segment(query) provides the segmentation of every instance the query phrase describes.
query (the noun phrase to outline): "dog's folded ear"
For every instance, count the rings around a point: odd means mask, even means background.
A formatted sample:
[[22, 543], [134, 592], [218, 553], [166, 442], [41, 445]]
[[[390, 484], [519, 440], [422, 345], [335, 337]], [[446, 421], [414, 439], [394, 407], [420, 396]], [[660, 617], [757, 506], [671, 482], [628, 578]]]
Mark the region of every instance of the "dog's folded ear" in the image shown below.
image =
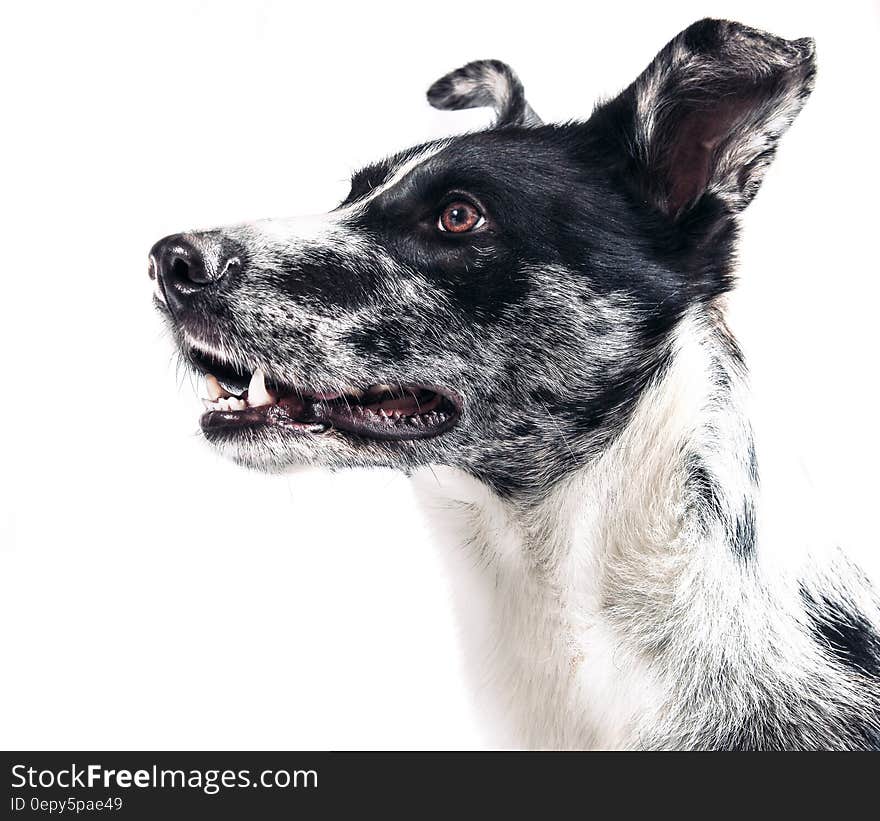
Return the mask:
[[774, 155], [777, 141], [794, 120], [812, 89], [815, 72], [814, 42], [807, 38], [789, 41], [732, 22], [706, 19], [691, 25], [665, 46], [650, 65], [619, 97], [597, 108], [590, 122], [598, 131], [625, 179], [636, 184], [636, 195], [675, 219], [681, 216], [706, 195], [714, 195], [730, 214], [738, 212], [752, 200]]
[[472, 62], [442, 77], [431, 86], [427, 93], [428, 100], [433, 107], [446, 110], [454, 110], [481, 107], [492, 107], [496, 113], [495, 127], [509, 125], [532, 126], [541, 125], [542, 121], [526, 101], [522, 84], [512, 69], [505, 63], [495, 60], [481, 60]]

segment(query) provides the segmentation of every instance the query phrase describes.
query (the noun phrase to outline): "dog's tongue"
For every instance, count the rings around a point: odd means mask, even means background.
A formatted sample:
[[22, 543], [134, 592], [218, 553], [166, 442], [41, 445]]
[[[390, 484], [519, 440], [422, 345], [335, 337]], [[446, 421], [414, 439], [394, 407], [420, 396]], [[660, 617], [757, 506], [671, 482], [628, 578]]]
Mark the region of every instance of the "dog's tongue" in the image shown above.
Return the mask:
[[371, 410], [399, 411], [404, 414], [410, 415], [429, 411], [433, 407], [421, 406], [414, 396], [409, 395], [395, 398], [385, 399], [377, 403], [364, 405]]
[[[427, 398], [423, 392], [403, 391], [386, 384], [381, 384], [370, 387], [362, 401], [365, 408], [372, 411], [383, 410], [387, 412], [397, 412], [408, 415], [430, 412], [440, 403], [440, 397], [434, 393]], [[420, 398], [417, 394], [423, 394]]]

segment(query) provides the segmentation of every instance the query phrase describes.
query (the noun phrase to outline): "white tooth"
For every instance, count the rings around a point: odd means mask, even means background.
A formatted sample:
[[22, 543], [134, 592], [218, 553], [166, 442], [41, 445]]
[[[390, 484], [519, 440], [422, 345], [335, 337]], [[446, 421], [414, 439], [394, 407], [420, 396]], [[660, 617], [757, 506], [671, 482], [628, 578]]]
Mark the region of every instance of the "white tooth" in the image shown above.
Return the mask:
[[214, 401], [207, 399], [202, 398], [201, 402], [202, 400], [203, 405], [206, 410], [214, 410], [218, 408]]
[[231, 410], [243, 410], [247, 407], [247, 403], [242, 399], [236, 398], [232, 398], [228, 400]]
[[212, 374], [206, 374], [206, 381], [207, 391], [210, 399], [215, 400], [229, 396], [229, 393], [223, 389], [218, 380]]
[[253, 407], [265, 406], [273, 403], [275, 398], [266, 388], [264, 373], [259, 368], [254, 371], [248, 387], [247, 404]]

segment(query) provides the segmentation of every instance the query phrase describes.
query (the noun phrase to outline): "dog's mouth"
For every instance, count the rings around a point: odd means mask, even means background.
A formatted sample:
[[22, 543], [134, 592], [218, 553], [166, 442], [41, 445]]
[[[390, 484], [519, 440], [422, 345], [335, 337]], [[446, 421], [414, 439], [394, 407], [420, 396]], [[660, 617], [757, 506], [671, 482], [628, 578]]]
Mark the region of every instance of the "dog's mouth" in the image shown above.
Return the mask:
[[457, 423], [461, 412], [461, 401], [453, 391], [432, 385], [375, 383], [361, 387], [346, 386], [337, 390], [317, 392], [279, 383], [257, 368], [248, 374], [198, 351], [191, 351], [188, 358], [205, 374], [208, 397], [203, 400], [206, 410], [199, 422], [207, 435], [232, 434], [237, 431], [265, 426], [280, 426], [301, 434], [318, 434], [336, 430], [358, 437], [383, 440], [409, 440], [429, 438], [447, 432]]

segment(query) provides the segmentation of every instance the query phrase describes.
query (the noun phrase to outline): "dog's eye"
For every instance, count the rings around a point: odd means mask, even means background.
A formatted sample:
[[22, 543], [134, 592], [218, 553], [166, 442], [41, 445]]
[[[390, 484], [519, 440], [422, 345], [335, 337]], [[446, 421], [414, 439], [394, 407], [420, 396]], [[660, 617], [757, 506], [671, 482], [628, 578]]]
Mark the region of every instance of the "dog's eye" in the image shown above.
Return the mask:
[[453, 202], [447, 205], [440, 214], [437, 226], [440, 231], [452, 233], [464, 233], [480, 227], [485, 223], [485, 219], [476, 206], [464, 200]]

